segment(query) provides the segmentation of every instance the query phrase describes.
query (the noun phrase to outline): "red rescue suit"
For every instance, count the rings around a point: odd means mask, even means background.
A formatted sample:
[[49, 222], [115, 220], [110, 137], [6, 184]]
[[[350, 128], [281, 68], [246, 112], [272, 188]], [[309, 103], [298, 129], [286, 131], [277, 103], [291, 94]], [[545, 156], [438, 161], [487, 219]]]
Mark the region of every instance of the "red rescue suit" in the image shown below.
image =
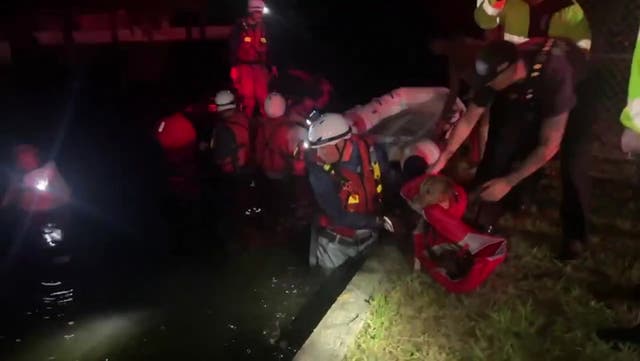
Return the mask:
[[228, 110], [220, 113], [221, 118], [215, 127], [210, 144], [213, 151], [214, 162], [220, 171], [227, 174], [236, 173], [247, 167], [249, 162], [250, 146], [249, 120], [242, 112], [235, 110]]
[[198, 196], [199, 190], [195, 181], [197, 172], [196, 159], [197, 147], [196, 132], [194, 127], [190, 120], [186, 118], [183, 113], [177, 112], [161, 120], [156, 127], [155, 137], [163, 148], [167, 162], [171, 168], [170, 185], [175, 192], [188, 198], [194, 198]]
[[231, 37], [231, 78], [236, 89], [242, 100], [244, 113], [248, 116], [252, 118], [256, 104], [258, 104], [262, 114], [264, 114], [263, 104], [268, 94], [268, 85], [270, 78], [270, 73], [268, 67], [268, 41], [266, 35], [264, 23], [262, 22], [251, 24], [246, 18], [236, 24]]
[[[341, 186], [339, 195], [344, 208], [349, 212], [364, 214], [374, 214], [378, 213], [382, 199], [382, 187], [381, 170], [380, 165], [376, 157], [376, 153], [372, 146], [370, 146], [361, 138], [354, 135], [350, 139], [353, 143], [358, 148], [362, 163], [362, 170], [361, 174], [342, 167], [335, 168], [330, 164], [323, 164], [324, 170], [330, 173], [339, 182]], [[319, 221], [319, 225], [338, 235], [349, 238], [354, 237], [356, 230], [335, 225], [331, 221], [326, 215], [321, 215]]]
[[[473, 291], [483, 283], [506, 257], [506, 240], [502, 238], [486, 236], [475, 233], [473, 229], [465, 224], [461, 219], [467, 205], [467, 196], [463, 188], [456, 185], [449, 199], [449, 208], [446, 209], [440, 205], [432, 205], [424, 208], [422, 214], [431, 227], [426, 233], [414, 233], [414, 256], [433, 279], [444, 287], [450, 292], [457, 293], [464, 293]], [[459, 244], [461, 247], [469, 249], [474, 258], [474, 264], [469, 274], [460, 280], [451, 280], [425, 253], [426, 248], [435, 246], [446, 242]], [[425, 179], [432, 175], [424, 175], [409, 182], [402, 187], [401, 194], [407, 201], [411, 201], [419, 192], [420, 186]]]
[[292, 121], [283, 117], [276, 119], [269, 119], [265, 120], [259, 130], [256, 141], [256, 161], [263, 171], [269, 178], [276, 179], [286, 178], [288, 176], [303, 176], [306, 172], [306, 167], [303, 155], [302, 145], [308, 129], [304, 123]]

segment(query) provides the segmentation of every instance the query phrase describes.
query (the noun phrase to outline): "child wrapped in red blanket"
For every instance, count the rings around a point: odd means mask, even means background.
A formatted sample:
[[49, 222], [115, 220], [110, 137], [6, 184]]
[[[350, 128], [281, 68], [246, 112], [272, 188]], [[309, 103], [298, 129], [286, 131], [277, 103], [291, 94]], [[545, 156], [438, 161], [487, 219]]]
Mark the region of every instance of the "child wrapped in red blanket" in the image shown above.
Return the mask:
[[[439, 283], [452, 292], [470, 292], [478, 287], [506, 257], [506, 239], [478, 234], [461, 220], [467, 206], [467, 195], [463, 188], [446, 177], [438, 175], [423, 175], [410, 181], [403, 186], [401, 194], [408, 204], [423, 217], [414, 231], [414, 267], [419, 270], [423, 268]], [[426, 222], [430, 227], [425, 227]]]

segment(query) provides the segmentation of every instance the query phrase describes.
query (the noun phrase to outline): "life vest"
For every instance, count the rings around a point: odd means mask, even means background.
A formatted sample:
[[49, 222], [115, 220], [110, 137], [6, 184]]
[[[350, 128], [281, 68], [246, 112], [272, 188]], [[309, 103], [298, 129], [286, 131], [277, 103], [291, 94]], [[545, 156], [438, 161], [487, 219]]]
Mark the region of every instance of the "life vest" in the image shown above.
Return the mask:
[[237, 50], [237, 58], [239, 63], [252, 64], [264, 64], [267, 60], [267, 46], [268, 42], [266, 36], [264, 23], [260, 22], [251, 26], [246, 20], [242, 20], [240, 23], [241, 30], [239, 39], [240, 43]]
[[220, 119], [214, 127], [210, 141], [210, 145], [213, 161], [222, 173], [235, 173], [240, 171], [248, 165], [250, 137], [249, 132], [249, 120], [242, 112], [236, 111], [227, 118]]
[[[414, 255], [419, 261], [423, 269], [437, 282], [450, 292], [455, 293], [463, 293], [472, 292], [480, 286], [506, 258], [507, 252], [506, 239], [479, 234], [461, 220], [467, 206], [467, 196], [463, 188], [456, 185], [450, 199], [450, 206], [447, 210], [439, 205], [432, 205], [425, 207], [422, 211], [422, 216], [431, 226], [427, 232], [414, 234]], [[473, 257], [473, 265], [467, 275], [460, 279], [454, 280], [449, 277], [445, 270], [424, 254], [427, 247], [433, 247], [443, 243], [454, 243], [465, 249], [469, 250]], [[401, 196], [409, 202], [419, 193], [420, 186], [425, 179], [432, 175], [425, 175], [414, 179], [403, 186], [401, 190]]]
[[[258, 134], [256, 141], [256, 161], [262, 169], [268, 175], [275, 175], [282, 176], [291, 175], [300, 176], [305, 174], [306, 168], [302, 150], [302, 146], [307, 129], [306, 124], [286, 119], [274, 119], [265, 121]], [[290, 137], [297, 137], [298, 143], [295, 149], [290, 149]], [[300, 133], [298, 137], [296, 133]]]
[[640, 28], [639, 30], [632, 61], [629, 81], [628, 94], [628, 99], [627, 104], [621, 116], [621, 121], [624, 126], [639, 134], [640, 134]]
[[[374, 148], [367, 143], [364, 139], [356, 136], [352, 136], [351, 140], [358, 149], [361, 159], [362, 164], [360, 174], [344, 167], [336, 167], [331, 164], [323, 164], [323, 169], [332, 176], [339, 185], [339, 194], [343, 207], [347, 212], [371, 215], [377, 213], [380, 207], [382, 200], [382, 179], [381, 168]], [[328, 229], [337, 234], [351, 239], [355, 234], [356, 230], [345, 227], [335, 225], [328, 216], [322, 215], [319, 220], [319, 225]]]
[[591, 34], [588, 22], [581, 6], [573, 0], [548, 0], [532, 8], [524, 0], [510, 0], [506, 1], [490, 0], [484, 0], [479, 2], [474, 14], [476, 22], [480, 27], [486, 30], [493, 29], [500, 25], [504, 26], [504, 40], [519, 44], [535, 37], [565, 37], [570, 39], [585, 50], [589, 50], [591, 46]]

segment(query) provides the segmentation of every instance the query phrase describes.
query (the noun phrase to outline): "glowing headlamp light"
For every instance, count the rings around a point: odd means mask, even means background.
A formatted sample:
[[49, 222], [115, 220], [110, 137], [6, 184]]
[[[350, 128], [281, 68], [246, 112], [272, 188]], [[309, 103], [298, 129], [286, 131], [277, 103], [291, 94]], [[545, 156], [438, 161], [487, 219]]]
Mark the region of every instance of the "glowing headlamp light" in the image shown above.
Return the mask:
[[35, 188], [40, 191], [46, 191], [48, 187], [49, 182], [48, 179], [44, 178], [40, 179], [38, 179], [35, 183]]
[[306, 118], [305, 121], [307, 125], [308, 126], [309, 126], [322, 115], [320, 113], [318, 110], [314, 109]]

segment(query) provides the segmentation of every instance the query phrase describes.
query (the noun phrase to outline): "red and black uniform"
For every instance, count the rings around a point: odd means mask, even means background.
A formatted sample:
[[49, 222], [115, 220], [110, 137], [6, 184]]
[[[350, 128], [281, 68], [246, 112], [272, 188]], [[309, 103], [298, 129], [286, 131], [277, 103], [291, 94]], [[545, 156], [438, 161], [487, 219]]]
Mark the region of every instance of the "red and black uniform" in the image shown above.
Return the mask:
[[306, 125], [302, 122], [298, 122], [290, 120], [285, 117], [275, 119], [269, 119], [264, 121], [258, 133], [256, 140], [256, 161], [266, 175], [270, 178], [280, 179], [292, 176], [303, 176], [306, 172], [306, 167], [301, 146], [307, 131]]
[[245, 114], [251, 117], [257, 103], [263, 114], [263, 105], [268, 93], [268, 85], [270, 77], [270, 63], [268, 49], [268, 39], [264, 23], [263, 22], [253, 23], [246, 18], [241, 20], [234, 26], [230, 40], [230, 48], [231, 78], [242, 100], [244, 107]]
[[334, 164], [324, 164], [317, 160], [308, 166], [309, 179], [317, 201], [322, 209], [322, 213], [319, 219], [319, 226], [343, 237], [350, 238], [354, 236], [356, 230], [363, 229], [376, 230], [380, 228], [380, 224], [377, 218], [382, 198], [382, 172], [387, 171], [386, 160], [383, 152], [377, 147], [370, 145], [363, 139], [353, 135], [349, 141], [353, 143], [353, 152], [349, 160]]
[[249, 120], [244, 113], [234, 110], [229, 110], [224, 112], [220, 113], [220, 118], [214, 128], [210, 144], [212, 151], [213, 161], [221, 172], [226, 174], [237, 173], [243, 171], [249, 165], [250, 143]]

